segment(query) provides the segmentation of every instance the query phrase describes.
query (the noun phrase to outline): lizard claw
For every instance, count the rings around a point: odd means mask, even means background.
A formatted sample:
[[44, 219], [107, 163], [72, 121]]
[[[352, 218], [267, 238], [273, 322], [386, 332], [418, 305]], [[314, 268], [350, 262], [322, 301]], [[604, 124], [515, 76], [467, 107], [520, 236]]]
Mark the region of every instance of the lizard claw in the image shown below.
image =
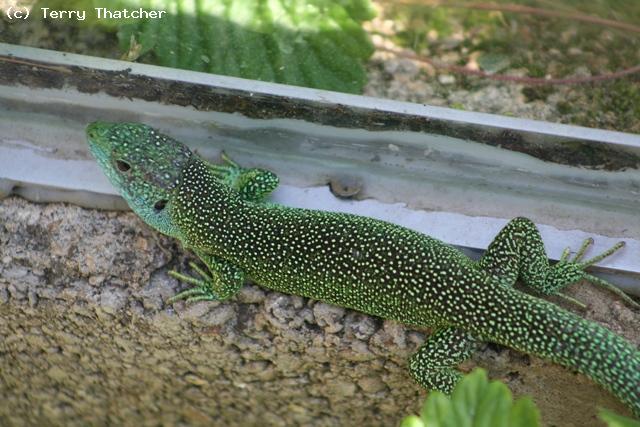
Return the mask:
[[[585, 261], [581, 261], [583, 258], [587, 250], [594, 242], [593, 238], [586, 238], [572, 260], [568, 260], [569, 256], [569, 248], [565, 249], [561, 257], [561, 261], [573, 264], [577, 266], [582, 270], [597, 263], [607, 257], [613, 254], [625, 246], [625, 242], [621, 241], [617, 243], [609, 249]], [[621, 290], [608, 282], [593, 275], [585, 272], [583, 275], [583, 279], [591, 283], [609, 290], [614, 293], [630, 305], [636, 308], [640, 308], [640, 304], [639, 304]], [[561, 296], [567, 300], [566, 296]], [[575, 303], [577, 301], [571, 301]]]
[[202, 279], [182, 274], [174, 270], [169, 271], [169, 275], [181, 281], [194, 285], [194, 287], [181, 292], [168, 299], [165, 303], [172, 304], [177, 301], [182, 300], [186, 300], [186, 302], [207, 301], [213, 301], [218, 300], [218, 296], [213, 292], [211, 284], [213, 280], [210, 276], [194, 263], [190, 261], [189, 265]]
[[210, 168], [214, 175], [215, 175], [226, 182], [231, 185], [244, 170], [223, 151], [222, 150], [221, 155], [224, 164], [220, 165], [210, 165]]

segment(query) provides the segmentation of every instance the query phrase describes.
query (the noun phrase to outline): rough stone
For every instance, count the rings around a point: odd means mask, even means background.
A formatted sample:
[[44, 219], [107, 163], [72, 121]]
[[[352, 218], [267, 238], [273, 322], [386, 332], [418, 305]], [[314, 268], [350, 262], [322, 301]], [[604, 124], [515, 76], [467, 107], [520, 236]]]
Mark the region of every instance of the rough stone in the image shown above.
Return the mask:
[[[165, 305], [166, 299], [185, 286], [166, 275], [169, 269], [185, 270], [187, 256], [169, 239], [155, 234], [132, 214], [95, 211], [63, 204], [37, 205], [14, 197], [0, 202], [0, 260], [11, 260], [0, 264], [0, 426], [61, 425], [70, 426], [101, 425], [221, 425], [276, 426], [397, 425], [404, 415], [418, 411], [426, 394], [408, 376], [405, 360], [424, 341], [425, 333], [349, 310], [249, 286], [229, 302]], [[548, 425], [598, 426], [594, 408], [601, 405], [625, 414], [625, 409], [606, 392], [586, 379], [554, 364], [491, 344], [483, 347], [472, 360], [462, 364], [467, 371], [477, 365], [487, 368], [492, 378], [505, 380], [516, 395], [532, 394]], [[640, 340], [640, 318], [608, 293], [587, 285], [574, 286], [567, 292], [590, 305], [584, 316], [602, 322], [637, 344]], [[39, 300], [31, 307], [26, 295], [31, 291]]]

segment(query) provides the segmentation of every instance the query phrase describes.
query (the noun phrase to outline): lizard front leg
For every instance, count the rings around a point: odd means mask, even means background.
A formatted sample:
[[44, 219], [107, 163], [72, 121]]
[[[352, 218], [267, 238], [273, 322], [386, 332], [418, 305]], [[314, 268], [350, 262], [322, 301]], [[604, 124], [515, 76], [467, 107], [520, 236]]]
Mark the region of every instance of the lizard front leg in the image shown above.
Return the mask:
[[624, 246], [624, 242], [620, 242], [608, 250], [588, 260], [583, 260], [584, 254], [594, 239], [585, 240], [573, 259], [569, 259], [569, 248], [565, 249], [560, 260], [555, 265], [550, 265], [539, 231], [533, 222], [526, 218], [520, 217], [512, 220], [500, 231], [476, 266], [491, 274], [500, 284], [512, 287], [516, 280], [520, 279], [528, 286], [545, 295], [557, 295], [579, 305], [585, 305], [559, 292], [564, 288], [583, 279], [612, 291], [631, 305], [639, 307], [640, 305], [613, 285], [586, 272], [586, 268], [611, 255]]
[[276, 189], [279, 183], [278, 177], [272, 172], [267, 170], [256, 168], [242, 168], [223, 152], [221, 155], [224, 165], [208, 165], [211, 171], [231, 188], [238, 192], [243, 199], [247, 201], [259, 202], [264, 200], [268, 195]]
[[193, 287], [177, 294], [167, 301], [168, 304], [172, 304], [177, 301], [184, 300], [188, 302], [205, 301], [223, 301], [235, 295], [244, 284], [245, 276], [244, 272], [234, 265], [226, 261], [210, 255], [195, 251], [196, 254], [205, 264], [210, 273], [207, 273], [191, 261], [189, 264], [199, 277], [199, 278], [182, 274], [173, 270], [169, 272], [171, 276], [179, 280], [193, 285]]

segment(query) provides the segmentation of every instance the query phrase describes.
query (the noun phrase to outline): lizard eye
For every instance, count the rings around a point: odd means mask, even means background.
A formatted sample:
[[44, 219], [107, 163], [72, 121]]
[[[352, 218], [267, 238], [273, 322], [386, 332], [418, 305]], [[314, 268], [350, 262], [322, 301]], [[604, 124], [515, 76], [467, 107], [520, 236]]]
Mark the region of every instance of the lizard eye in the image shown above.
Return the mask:
[[154, 206], [154, 209], [158, 212], [162, 211], [165, 207], [168, 201], [163, 199], [156, 202]]
[[116, 160], [116, 166], [119, 171], [124, 172], [128, 172], [131, 168], [131, 166], [127, 162], [120, 160]]

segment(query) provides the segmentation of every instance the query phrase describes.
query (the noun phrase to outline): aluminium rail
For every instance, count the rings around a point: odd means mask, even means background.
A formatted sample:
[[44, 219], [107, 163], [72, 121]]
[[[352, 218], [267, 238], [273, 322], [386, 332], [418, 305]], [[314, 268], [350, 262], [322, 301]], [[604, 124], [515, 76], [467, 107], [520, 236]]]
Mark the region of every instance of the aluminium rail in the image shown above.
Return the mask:
[[[605, 249], [622, 238], [628, 246], [595, 269], [628, 291], [640, 296], [640, 136], [636, 135], [365, 97], [17, 46], [0, 44], [0, 197], [14, 193], [35, 201], [65, 201], [96, 208], [121, 209], [126, 207], [88, 154], [83, 129], [92, 120], [145, 122], [186, 143], [211, 160], [223, 149], [243, 165], [271, 168], [282, 177], [283, 185], [274, 194], [275, 201], [301, 207], [346, 211], [388, 220], [440, 238], [478, 256], [508, 219], [524, 214], [539, 224], [550, 256], [557, 259], [565, 245], [577, 249], [584, 237], [595, 236], [594, 253]], [[325, 184], [355, 188], [356, 197], [347, 200], [334, 197]]]

